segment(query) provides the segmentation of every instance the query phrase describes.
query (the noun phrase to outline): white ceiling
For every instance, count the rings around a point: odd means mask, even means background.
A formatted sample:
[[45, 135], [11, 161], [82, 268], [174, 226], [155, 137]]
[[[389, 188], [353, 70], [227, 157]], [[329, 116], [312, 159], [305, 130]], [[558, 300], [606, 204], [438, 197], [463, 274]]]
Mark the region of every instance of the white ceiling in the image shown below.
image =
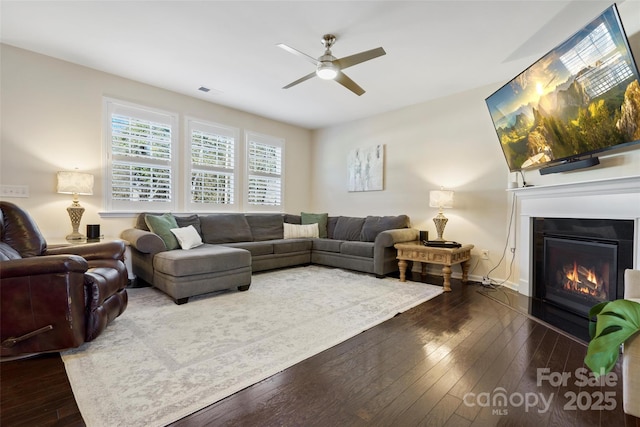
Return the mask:
[[[333, 1], [13, 1], [1, 0], [1, 42], [216, 103], [307, 128], [314, 129], [350, 121], [486, 85], [494, 85], [496, 89], [587, 23], [610, 5], [610, 1]], [[322, 55], [321, 37], [326, 33], [334, 33], [338, 40], [331, 51], [338, 58], [381, 46], [387, 51], [386, 55], [349, 68], [345, 73], [367, 91], [358, 97], [337, 83], [314, 78], [284, 91], [283, 86], [313, 71], [312, 64], [277, 47], [277, 43], [285, 43], [314, 57]], [[628, 35], [640, 32], [640, 0], [627, 0], [618, 6]], [[212, 88], [208, 94], [196, 90], [201, 86]]]

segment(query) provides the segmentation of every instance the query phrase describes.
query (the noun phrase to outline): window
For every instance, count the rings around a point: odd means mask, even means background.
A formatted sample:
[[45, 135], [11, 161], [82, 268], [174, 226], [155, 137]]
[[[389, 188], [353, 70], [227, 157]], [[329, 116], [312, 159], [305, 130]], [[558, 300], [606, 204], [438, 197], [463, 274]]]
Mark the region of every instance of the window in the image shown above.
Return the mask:
[[245, 131], [245, 144], [240, 143], [240, 129], [195, 118], [185, 117], [184, 131], [179, 131], [179, 114], [105, 97], [103, 101], [104, 113], [104, 210], [114, 215], [131, 212], [151, 212], [283, 211], [284, 177], [284, 139]]
[[187, 159], [187, 166], [189, 186], [185, 206], [188, 211], [197, 210], [226, 210], [237, 209], [238, 194], [237, 193], [238, 185], [236, 161], [238, 130], [226, 126], [189, 119], [187, 123], [187, 139], [189, 147]]
[[246, 210], [283, 211], [283, 178], [284, 140], [269, 136], [248, 132], [246, 136], [246, 156], [247, 162], [246, 189]]
[[173, 210], [175, 206], [174, 188], [174, 169], [176, 142], [177, 115], [105, 98], [105, 150], [107, 154], [105, 173], [105, 205], [108, 210], [138, 211], [153, 210]]

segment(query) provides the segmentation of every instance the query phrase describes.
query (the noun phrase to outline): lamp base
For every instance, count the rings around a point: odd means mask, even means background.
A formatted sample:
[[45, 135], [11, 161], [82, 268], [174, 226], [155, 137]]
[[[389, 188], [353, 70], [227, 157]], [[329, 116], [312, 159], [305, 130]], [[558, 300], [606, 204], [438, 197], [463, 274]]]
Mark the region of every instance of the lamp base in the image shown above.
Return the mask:
[[434, 241], [446, 241], [443, 237], [443, 233], [448, 220], [442, 213], [443, 212], [439, 212], [437, 216], [433, 218], [433, 220], [435, 224], [437, 233], [437, 237]]
[[86, 240], [86, 236], [82, 234], [72, 232], [72, 233], [66, 236], [66, 240], [69, 241], [74, 242]]
[[75, 199], [72, 205], [67, 208], [70, 218], [72, 226], [72, 233], [66, 236], [66, 240], [73, 242], [75, 242], [86, 239], [86, 237], [78, 231], [82, 216], [85, 210]]

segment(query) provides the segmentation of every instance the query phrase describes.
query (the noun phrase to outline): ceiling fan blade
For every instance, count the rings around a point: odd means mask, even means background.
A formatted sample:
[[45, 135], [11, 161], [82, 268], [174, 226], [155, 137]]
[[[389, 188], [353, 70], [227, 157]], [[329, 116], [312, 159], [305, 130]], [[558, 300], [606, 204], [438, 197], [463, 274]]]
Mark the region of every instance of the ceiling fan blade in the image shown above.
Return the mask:
[[339, 71], [335, 79], [335, 81], [339, 83], [354, 93], [359, 96], [365, 93], [365, 90], [363, 89], [350, 78], [345, 74], [343, 72]]
[[277, 46], [293, 54], [303, 58], [310, 62], [316, 66], [318, 65], [318, 60], [304, 53], [285, 44], [280, 43]]
[[311, 73], [307, 75], [306, 75], [299, 79], [283, 87], [283, 89], [287, 89], [298, 84], [303, 82], [315, 76], [317, 76], [316, 75], [315, 71]]
[[385, 55], [386, 53], [382, 47], [378, 47], [380, 48], [373, 49], [338, 59], [332, 62], [338, 65], [340, 69], [345, 69], [354, 65]]

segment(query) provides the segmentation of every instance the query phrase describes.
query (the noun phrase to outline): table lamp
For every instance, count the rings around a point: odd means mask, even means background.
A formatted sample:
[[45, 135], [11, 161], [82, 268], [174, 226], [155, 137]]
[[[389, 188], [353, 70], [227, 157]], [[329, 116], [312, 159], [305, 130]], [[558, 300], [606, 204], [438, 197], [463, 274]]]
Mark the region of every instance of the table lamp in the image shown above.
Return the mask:
[[437, 216], [433, 218], [436, 227], [437, 235], [436, 241], [444, 241], [443, 234], [448, 219], [443, 214], [443, 208], [453, 208], [453, 201], [454, 191], [440, 190], [434, 190], [429, 192], [429, 207], [438, 207], [439, 211]]
[[94, 175], [87, 173], [83, 173], [75, 171], [61, 171], [57, 173], [57, 192], [63, 194], [73, 194], [73, 200], [72, 205], [67, 208], [71, 222], [72, 228], [72, 233], [65, 237], [67, 240], [72, 241], [84, 240], [86, 237], [78, 231], [82, 216], [85, 210], [79, 203], [78, 195], [93, 195]]

